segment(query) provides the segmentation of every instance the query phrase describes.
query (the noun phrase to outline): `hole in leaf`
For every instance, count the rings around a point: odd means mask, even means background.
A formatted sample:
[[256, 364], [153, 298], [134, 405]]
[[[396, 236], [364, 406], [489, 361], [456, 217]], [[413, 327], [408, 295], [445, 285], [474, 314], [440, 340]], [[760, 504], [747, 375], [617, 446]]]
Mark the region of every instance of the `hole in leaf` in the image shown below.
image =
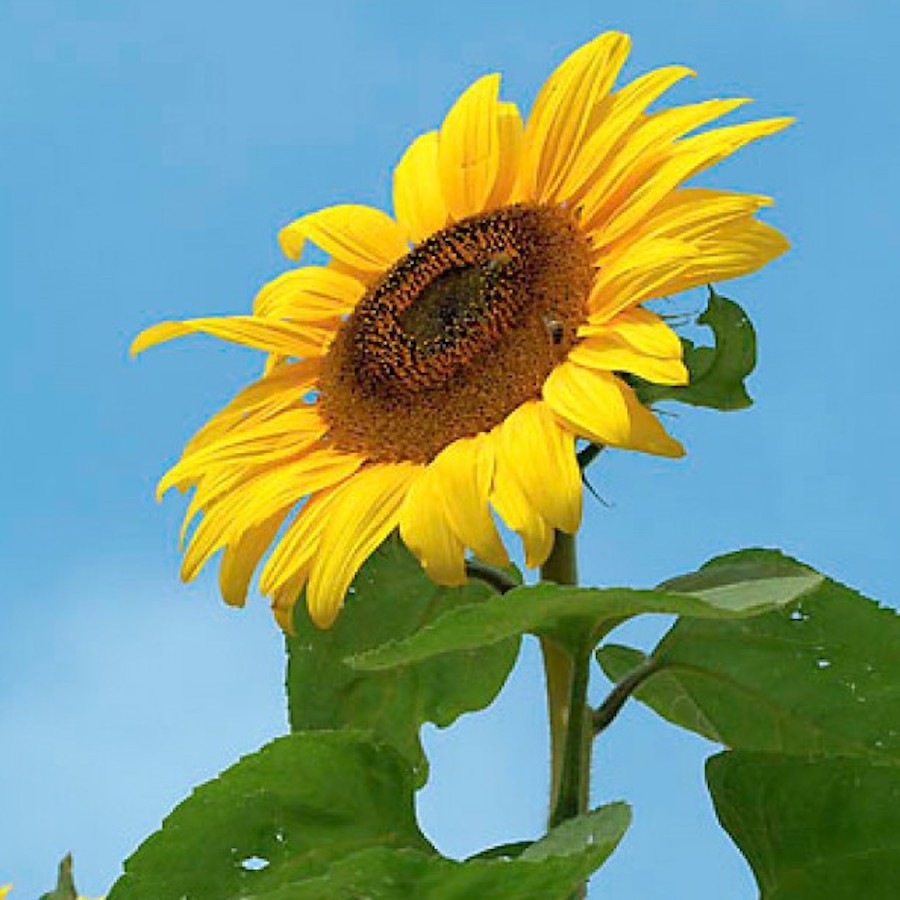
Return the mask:
[[252, 856], [246, 858], [240, 862], [240, 867], [247, 871], [259, 871], [266, 868], [270, 865], [269, 861], [259, 856]]

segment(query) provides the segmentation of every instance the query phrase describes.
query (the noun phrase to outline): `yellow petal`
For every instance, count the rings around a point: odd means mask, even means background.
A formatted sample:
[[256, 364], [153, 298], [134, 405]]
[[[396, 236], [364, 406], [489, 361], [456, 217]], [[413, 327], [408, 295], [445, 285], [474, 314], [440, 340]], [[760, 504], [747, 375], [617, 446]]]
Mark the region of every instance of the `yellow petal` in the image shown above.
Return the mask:
[[493, 444], [485, 433], [471, 438], [463, 438], [447, 446], [428, 466], [425, 477], [430, 478], [436, 483], [443, 510], [452, 529], [458, 539], [484, 561], [499, 566], [508, 566], [509, 560], [489, 510], [488, 499], [494, 471], [494, 453]]
[[514, 103], [503, 102], [498, 104], [497, 113], [499, 149], [499, 169], [493, 189], [486, 205], [489, 210], [512, 203], [514, 189], [520, 170], [521, 157], [524, 140], [524, 127], [520, 112]]
[[300, 501], [305, 495], [324, 489], [347, 479], [362, 463], [362, 457], [331, 450], [327, 447], [309, 452], [296, 461], [255, 474], [207, 508], [192, 537], [182, 563], [182, 579], [189, 582], [218, 549], [237, 540], [241, 533]]
[[306, 323], [298, 324], [276, 320], [261, 319], [251, 316], [200, 318], [181, 321], [168, 321], [159, 323], [141, 332], [132, 343], [130, 351], [133, 356], [152, 346], [192, 333], [204, 333], [224, 340], [289, 357], [310, 357], [321, 356], [334, 336], [334, 327]]
[[308, 567], [296, 573], [294, 577], [271, 593], [271, 606], [273, 615], [281, 628], [287, 635], [296, 635], [296, 630], [294, 626], [294, 609], [308, 577]]
[[789, 242], [777, 229], [748, 217], [730, 223], [709, 236], [696, 239], [697, 253], [691, 264], [675, 271], [653, 296], [675, 293], [712, 282], [717, 282], [751, 273], [785, 252], [789, 247]]
[[555, 70], [539, 93], [526, 125], [522, 169], [521, 191], [525, 199], [542, 201], [555, 199], [555, 193], [590, 133], [597, 105], [608, 93], [629, 52], [630, 38], [614, 31], [603, 34], [574, 52]]
[[258, 524], [247, 529], [234, 542], [225, 547], [219, 571], [219, 583], [222, 596], [225, 602], [233, 606], [243, 606], [252, 576], [262, 556], [271, 543], [287, 514], [287, 508]]
[[758, 269], [787, 250], [789, 243], [778, 230], [749, 216], [720, 223], [710, 219], [707, 232], [699, 226], [688, 228], [689, 240], [670, 238], [652, 238], [632, 244], [618, 257], [601, 266], [588, 298], [589, 322], [595, 324], [611, 318], [628, 306], [702, 285], [748, 274]]
[[578, 329], [578, 337], [602, 336], [613, 335], [624, 341], [638, 352], [647, 355], [663, 358], [681, 358], [683, 350], [679, 337], [658, 314], [639, 306], [624, 310], [611, 319], [598, 316], [590, 316], [585, 324]]
[[618, 256], [603, 263], [593, 283], [588, 299], [588, 308], [591, 321], [601, 321], [610, 319], [624, 309], [648, 299], [661, 296], [666, 285], [696, 259], [698, 251], [696, 246], [691, 243], [668, 238], [654, 238], [628, 247]]
[[315, 358], [294, 363], [282, 363], [270, 373], [242, 390], [221, 410], [210, 419], [191, 439], [185, 447], [184, 454], [192, 453], [227, 433], [240, 423], [248, 423], [254, 419], [267, 418], [302, 401], [303, 396], [316, 384], [319, 375], [320, 360]]
[[[319, 540], [326, 523], [331, 502], [340, 486], [339, 485], [317, 492], [308, 499], [276, 545], [260, 575], [260, 591], [275, 598], [287, 585], [291, 585], [291, 591], [299, 592], [305, 583], [313, 560], [318, 550]], [[291, 604], [297, 599], [295, 592]]]
[[362, 205], [344, 204], [325, 208], [298, 219], [280, 231], [279, 238], [283, 251], [290, 258], [299, 260], [305, 240], [310, 240], [335, 259], [355, 270], [366, 272], [382, 272], [408, 251], [406, 236], [399, 224], [381, 210]]
[[533, 569], [541, 566], [549, 556], [554, 543], [554, 530], [539, 513], [525, 494], [513, 470], [513, 466], [506, 461], [503, 454], [501, 430], [499, 426], [490, 433], [494, 441], [497, 458], [491, 494], [491, 503], [508, 527], [519, 534], [523, 544], [526, 566]]
[[401, 537], [433, 580], [443, 585], [457, 585], [465, 582], [464, 549], [469, 546], [478, 557], [494, 565], [505, 566], [509, 561], [490, 512], [488, 501], [494, 469], [494, 447], [487, 435], [482, 434], [472, 438], [461, 439], [448, 446], [429, 464], [411, 487], [400, 516]]
[[506, 477], [512, 476], [519, 484], [526, 497], [540, 516], [551, 526], [573, 534], [580, 524], [582, 507], [582, 492], [581, 475], [574, 450], [574, 434], [561, 426], [546, 405], [540, 401], [530, 401], [515, 409], [498, 428], [500, 452], [497, 464]]
[[449, 213], [441, 188], [438, 165], [438, 132], [432, 131], [418, 137], [409, 147], [394, 170], [393, 185], [393, 202], [396, 218], [415, 244], [448, 225]]
[[365, 285], [355, 278], [328, 267], [316, 266], [307, 266], [283, 274], [265, 285], [254, 299], [253, 311], [255, 316], [302, 321], [318, 321], [336, 318], [351, 312], [365, 292]]
[[568, 359], [572, 362], [590, 369], [611, 372], [628, 372], [653, 383], [671, 385], [683, 385], [689, 383], [689, 374], [680, 357], [676, 358], [665, 358], [641, 353], [614, 335], [604, 335], [584, 338], [570, 351]]
[[771, 197], [701, 188], [681, 188], [674, 191], [654, 209], [641, 225], [639, 233], [629, 240], [642, 240], [648, 237], [663, 238], [667, 237], [690, 241], [701, 239], [736, 219], [745, 218], [765, 207], [772, 205]]
[[620, 204], [614, 215], [600, 227], [603, 243], [612, 242], [637, 225], [676, 188], [683, 182], [730, 155], [745, 144], [781, 130], [794, 120], [783, 118], [755, 122], [713, 130], [684, 140], [676, 144], [669, 157], [627, 197], [627, 201]]
[[[352, 475], [364, 461], [362, 456], [336, 450], [327, 445], [298, 444], [291, 460], [241, 461], [209, 468], [199, 479], [184, 518], [179, 540], [182, 545], [194, 516], [204, 509], [211, 509], [229, 494], [238, 494], [232, 501], [241, 507], [235, 517], [237, 523], [254, 523], [266, 517], [272, 509], [290, 506], [306, 495], [328, 487]], [[178, 484], [183, 489], [188, 484]]]
[[596, 115], [597, 122], [590, 136], [578, 153], [558, 192], [559, 199], [564, 200], [580, 196], [608, 164], [608, 159], [618, 146], [624, 135], [638, 123], [647, 107], [670, 87], [682, 79], [695, 74], [691, 69], [679, 66], [672, 66], [650, 72], [627, 85], [619, 91], [607, 97], [598, 108]]
[[260, 590], [270, 596], [273, 614], [283, 630], [294, 635], [293, 618], [294, 608], [307, 582], [312, 563], [318, 550], [322, 532], [326, 524], [331, 501], [340, 485], [314, 494], [305, 504], [278, 544], [260, 576]]
[[236, 519], [237, 524], [256, 524], [271, 515], [273, 511], [296, 503], [303, 497], [344, 482], [358, 470], [365, 460], [362, 455], [336, 450], [327, 445], [319, 445], [307, 451], [296, 460], [264, 472], [254, 484], [243, 487]]
[[594, 227], [599, 230], [606, 221], [613, 216], [622, 204], [671, 154], [677, 138], [732, 111], [749, 102], [745, 97], [723, 100], [712, 100], [668, 109], [640, 119], [638, 123], [622, 140], [586, 193], [581, 205], [584, 227]]
[[438, 167], [442, 192], [451, 215], [457, 220], [483, 211], [496, 183], [500, 168], [499, 105], [498, 99], [500, 76], [496, 73], [480, 78], [462, 94], [447, 114], [440, 130], [438, 153]]
[[465, 560], [465, 547], [450, 525], [443, 507], [443, 494], [440, 483], [427, 467], [411, 485], [400, 513], [399, 525], [401, 538], [408, 548], [419, 560], [424, 570], [433, 581], [442, 585], [454, 586], [466, 583]]
[[311, 567], [307, 589], [307, 602], [311, 618], [318, 627], [325, 628], [332, 623], [344, 601], [347, 590], [361, 565], [397, 525], [401, 506], [407, 491], [419, 468], [413, 464], [405, 463], [372, 465], [361, 471], [337, 490], [330, 504], [328, 520], [321, 535], [319, 549]]
[[194, 489], [180, 528], [178, 541], [179, 549], [183, 551], [187, 536], [194, 519], [205, 509], [210, 508], [227, 494], [238, 488], [255, 473], [249, 473], [238, 465], [204, 473], [193, 483], [186, 481], [178, 484], [179, 490], [188, 490], [192, 485]]
[[213, 507], [203, 516], [193, 534], [181, 564], [180, 576], [184, 582], [192, 581], [209, 559], [227, 543], [232, 534], [232, 506], [223, 502]]
[[319, 546], [319, 540], [328, 518], [331, 501], [340, 487], [340, 483], [334, 486], [317, 492], [308, 499], [281, 537], [259, 576], [259, 590], [273, 598], [288, 584], [295, 584], [298, 592], [302, 589]]
[[166, 474], [160, 482], [157, 491], [158, 500], [169, 488], [193, 480], [210, 468], [233, 464], [256, 465], [295, 457], [324, 434], [328, 427], [315, 406], [308, 405], [295, 409], [291, 409], [260, 422], [252, 422], [245, 427], [233, 430], [220, 438], [184, 456]]
[[684, 453], [683, 446], [666, 433], [653, 413], [639, 402], [631, 389], [612, 374], [588, 369], [565, 361], [551, 373], [543, 386], [543, 396], [555, 415], [574, 433], [597, 443], [671, 457], [681, 457]]

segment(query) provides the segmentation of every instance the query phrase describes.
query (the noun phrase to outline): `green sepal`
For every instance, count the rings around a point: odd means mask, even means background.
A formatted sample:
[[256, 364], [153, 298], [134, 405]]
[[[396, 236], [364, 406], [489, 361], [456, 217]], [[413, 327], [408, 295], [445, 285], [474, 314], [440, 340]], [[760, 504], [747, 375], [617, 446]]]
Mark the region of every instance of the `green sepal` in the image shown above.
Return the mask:
[[[353, 728], [369, 730], [397, 748], [415, 768], [417, 786], [425, 782], [428, 770], [418, 735], [424, 721], [446, 728], [463, 713], [487, 707], [500, 691], [515, 662], [519, 643], [515, 635], [489, 646], [474, 648], [403, 670], [370, 673], [348, 666], [346, 659], [390, 641], [416, 632], [449, 610], [485, 603], [494, 592], [477, 580], [461, 588], [441, 588], [429, 580], [418, 563], [398, 539], [389, 539], [365, 564], [355, 580], [343, 609], [332, 627], [324, 632], [310, 622], [302, 597], [295, 608], [295, 635], [287, 640], [288, 663], [287, 690], [292, 730]], [[520, 576], [512, 569], [505, 573], [519, 582]]]
[[713, 332], [714, 346], [699, 346], [687, 338], [682, 338], [684, 361], [690, 375], [689, 383], [683, 386], [661, 385], [650, 383], [635, 377], [629, 378], [642, 402], [648, 404], [663, 400], [672, 400], [696, 406], [724, 410], [735, 410], [749, 407], [752, 403], [744, 383], [756, 366], [756, 336], [753, 326], [744, 310], [735, 302], [718, 294], [710, 285], [706, 310], [696, 319], [698, 324], [708, 326]]

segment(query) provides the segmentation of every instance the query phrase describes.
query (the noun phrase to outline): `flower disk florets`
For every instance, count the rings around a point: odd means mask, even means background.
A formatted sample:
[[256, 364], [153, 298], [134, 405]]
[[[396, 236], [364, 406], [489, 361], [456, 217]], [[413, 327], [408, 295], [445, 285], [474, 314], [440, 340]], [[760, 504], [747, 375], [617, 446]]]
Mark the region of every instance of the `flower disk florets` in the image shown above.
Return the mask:
[[543, 381], [575, 344], [577, 327], [584, 321], [592, 273], [588, 244], [567, 212], [559, 207], [515, 205], [466, 219], [429, 237], [391, 268], [370, 290], [342, 326], [323, 364], [319, 398], [332, 441], [343, 450], [364, 452], [371, 460], [427, 462], [454, 440], [492, 429], [522, 403], [539, 397]]

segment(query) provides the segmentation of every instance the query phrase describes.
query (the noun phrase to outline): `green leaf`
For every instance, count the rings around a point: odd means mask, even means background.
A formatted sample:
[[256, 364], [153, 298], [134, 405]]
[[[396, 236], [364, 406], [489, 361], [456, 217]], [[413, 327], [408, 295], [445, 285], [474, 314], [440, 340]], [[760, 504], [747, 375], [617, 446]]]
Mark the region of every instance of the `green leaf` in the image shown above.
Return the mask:
[[330, 861], [372, 846], [416, 849], [427, 854], [432, 849], [417, 827], [413, 809], [413, 782], [408, 765], [392, 747], [372, 743], [367, 736], [352, 731], [322, 732], [298, 733], [277, 739], [197, 789], [166, 818], [161, 829], [145, 841], [125, 864], [125, 872], [113, 887], [107, 900], [224, 900], [280, 885], [284, 867], [316, 876]]
[[295, 610], [296, 635], [287, 641], [289, 659], [287, 681], [291, 727], [295, 730], [332, 729], [346, 727], [370, 730], [394, 746], [417, 768], [417, 784], [425, 783], [426, 766], [419, 739], [420, 725], [427, 721], [445, 727], [463, 713], [489, 706], [504, 684], [519, 652], [517, 636], [488, 647], [471, 649], [406, 669], [374, 673], [363, 672], [346, 664], [346, 658], [416, 631], [446, 611], [487, 601], [493, 591], [478, 581], [461, 588], [440, 588], [428, 579], [414, 558], [398, 540], [388, 540], [365, 565], [355, 581], [343, 610], [332, 628], [322, 632], [311, 623], [301, 598]]
[[531, 845], [516, 859], [476, 859], [458, 862], [413, 851], [388, 848], [368, 849], [338, 860], [318, 876], [285, 883], [276, 890], [252, 895], [248, 900], [350, 900], [357, 897], [369, 900], [407, 900], [420, 897], [430, 900], [529, 900], [566, 900], [612, 852], [630, 824], [630, 812], [626, 804], [617, 803], [605, 806], [564, 824], [539, 841]]
[[[657, 669], [634, 694], [670, 721], [737, 749], [774, 751], [791, 754], [832, 753], [900, 762], [900, 616], [838, 583], [826, 579], [797, 603], [749, 620], [679, 619], [652, 654]], [[599, 662], [610, 677], [618, 681], [642, 659], [630, 649], [607, 645], [598, 652]], [[773, 565], [793, 562], [773, 551], [754, 554], [759, 562], [767, 556]]]
[[519, 857], [527, 848], [531, 846], [532, 842], [528, 841], [518, 841], [495, 846], [488, 848], [469, 857], [469, 861], [491, 859], [510, 859]]
[[792, 589], [790, 582], [784, 580], [797, 575], [807, 576], [816, 586], [825, 579], [818, 572], [779, 552], [761, 548], [749, 548], [721, 555], [710, 560], [697, 571], [670, 579], [659, 585], [661, 589], [685, 593], [702, 593], [709, 601], [725, 607], [745, 608], [748, 604], [752, 605], [757, 594], [766, 598], [764, 604], [780, 606], [785, 602], [783, 597], [773, 597], [773, 592], [780, 584], [789, 594]]
[[514, 589], [502, 595], [495, 595], [483, 603], [451, 610], [409, 637], [393, 641], [355, 658], [352, 663], [358, 668], [373, 671], [408, 665], [441, 656], [446, 653], [486, 647], [525, 633], [556, 637], [564, 641], [591, 629], [599, 636], [624, 619], [643, 613], [673, 613], [704, 618], [729, 618], [756, 615], [793, 600], [816, 587], [821, 578], [798, 564], [775, 571], [769, 564], [752, 565], [729, 557], [721, 561], [721, 569], [715, 579], [698, 578], [696, 574], [668, 585], [685, 583], [685, 590], [656, 590], [573, 588], [547, 583]]
[[744, 311], [737, 303], [720, 295], [710, 286], [707, 308], [697, 319], [698, 324], [710, 326], [714, 337], [714, 346], [697, 346], [689, 339], [682, 339], [684, 350], [684, 360], [690, 374], [690, 384], [682, 386], [657, 385], [634, 378], [636, 390], [642, 402], [647, 404], [662, 400], [673, 400], [696, 406], [725, 410], [734, 410], [748, 407], [753, 403], [743, 384], [756, 365], [756, 337], [752, 324]]
[[526, 847], [516, 859], [477, 859], [461, 863], [439, 857], [419, 830], [414, 817], [412, 772], [407, 762], [390, 746], [372, 743], [367, 735], [349, 731], [331, 732], [298, 732], [276, 740], [197, 789], [165, 819], [162, 827], [125, 862], [125, 872], [113, 887], [108, 900], [263, 900], [339, 900], [357, 897], [404, 900], [409, 897], [450, 898], [565, 898], [608, 857], [628, 828], [631, 813], [624, 803], [611, 804], [571, 821]]
[[[665, 668], [660, 668], [647, 678], [633, 693], [636, 698], [649, 705], [666, 718], [713, 741], [725, 743], [714, 724], [708, 720], [703, 710], [680, 682], [678, 675]], [[651, 661], [651, 657], [636, 649], [616, 644], [607, 644], [597, 650], [596, 657], [606, 675], [617, 684], [641, 666], [647, 666]]]
[[744, 853], [754, 872], [763, 900], [894, 900], [900, 896], [900, 767], [858, 758], [801, 758], [749, 752], [734, 752], [717, 755], [707, 762], [707, 780], [721, 822]]

